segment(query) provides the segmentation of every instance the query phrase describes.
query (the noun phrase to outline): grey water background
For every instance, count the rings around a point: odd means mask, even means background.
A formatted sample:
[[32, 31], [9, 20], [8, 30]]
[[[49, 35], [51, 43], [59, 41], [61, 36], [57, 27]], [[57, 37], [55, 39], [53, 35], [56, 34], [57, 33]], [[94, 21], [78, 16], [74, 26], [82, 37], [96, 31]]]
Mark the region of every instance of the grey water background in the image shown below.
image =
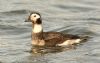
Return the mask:
[[[100, 63], [100, 0], [0, 0], [0, 63]], [[23, 21], [27, 18], [29, 9], [30, 11], [34, 10], [37, 11], [41, 13], [43, 19], [43, 23], [44, 31], [56, 31], [64, 33], [76, 34], [81, 35], [87, 35], [91, 37], [93, 37], [92, 38], [82, 45], [77, 46], [77, 49], [70, 50], [66, 50], [62, 52], [56, 53], [48, 53], [44, 55], [39, 55], [31, 54], [29, 51], [31, 47], [31, 23], [26, 23]]]

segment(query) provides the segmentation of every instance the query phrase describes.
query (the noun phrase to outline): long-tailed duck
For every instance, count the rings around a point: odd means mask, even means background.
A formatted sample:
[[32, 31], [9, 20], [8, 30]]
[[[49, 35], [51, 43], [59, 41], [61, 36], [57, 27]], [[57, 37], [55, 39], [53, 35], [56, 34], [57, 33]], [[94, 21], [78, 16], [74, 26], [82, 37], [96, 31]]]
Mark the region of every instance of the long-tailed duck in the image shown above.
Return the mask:
[[77, 35], [65, 34], [58, 32], [43, 32], [42, 21], [41, 15], [37, 12], [31, 12], [27, 20], [24, 21], [27, 22], [32, 22], [32, 45], [37, 46], [52, 46], [50, 47], [55, 46], [66, 46], [75, 44], [79, 43], [84, 40], [85, 40], [84, 37], [78, 36]]

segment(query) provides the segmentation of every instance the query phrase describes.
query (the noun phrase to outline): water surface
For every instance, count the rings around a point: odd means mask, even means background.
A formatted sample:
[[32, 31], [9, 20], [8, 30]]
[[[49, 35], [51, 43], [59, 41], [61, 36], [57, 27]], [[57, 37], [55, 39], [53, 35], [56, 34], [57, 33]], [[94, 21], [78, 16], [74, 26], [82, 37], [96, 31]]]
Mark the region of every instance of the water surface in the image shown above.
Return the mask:
[[[3, 63], [99, 63], [100, 61], [100, 1], [98, 0], [47, 0], [49, 1], [43, 0], [0, 0], [0, 62]], [[83, 35], [88, 35], [92, 38], [82, 45], [77, 46], [77, 49], [71, 50], [66, 50], [61, 52], [55, 53], [49, 53], [44, 55], [36, 54], [32, 54], [29, 52], [31, 48], [31, 23], [25, 23], [24, 21], [29, 13], [28, 14], [29, 10], [34, 10], [39, 12], [42, 14], [44, 31], [56, 31], [64, 33], [76, 34]]]

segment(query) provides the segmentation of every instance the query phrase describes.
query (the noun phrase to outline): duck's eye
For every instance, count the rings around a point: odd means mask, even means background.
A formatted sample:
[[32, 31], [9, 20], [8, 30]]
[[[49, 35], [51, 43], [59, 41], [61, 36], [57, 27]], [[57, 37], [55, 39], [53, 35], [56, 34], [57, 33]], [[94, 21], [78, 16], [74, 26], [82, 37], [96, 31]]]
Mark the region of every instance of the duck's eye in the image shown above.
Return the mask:
[[36, 17], [36, 15], [33, 16]]

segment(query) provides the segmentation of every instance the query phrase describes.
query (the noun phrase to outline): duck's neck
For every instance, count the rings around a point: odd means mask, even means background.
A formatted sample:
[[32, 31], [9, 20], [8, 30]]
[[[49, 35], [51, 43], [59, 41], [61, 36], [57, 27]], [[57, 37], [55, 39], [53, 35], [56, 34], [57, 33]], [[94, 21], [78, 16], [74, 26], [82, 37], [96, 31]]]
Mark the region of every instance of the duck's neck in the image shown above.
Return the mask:
[[32, 29], [32, 40], [42, 40], [43, 38], [43, 31], [42, 24], [33, 24]]

